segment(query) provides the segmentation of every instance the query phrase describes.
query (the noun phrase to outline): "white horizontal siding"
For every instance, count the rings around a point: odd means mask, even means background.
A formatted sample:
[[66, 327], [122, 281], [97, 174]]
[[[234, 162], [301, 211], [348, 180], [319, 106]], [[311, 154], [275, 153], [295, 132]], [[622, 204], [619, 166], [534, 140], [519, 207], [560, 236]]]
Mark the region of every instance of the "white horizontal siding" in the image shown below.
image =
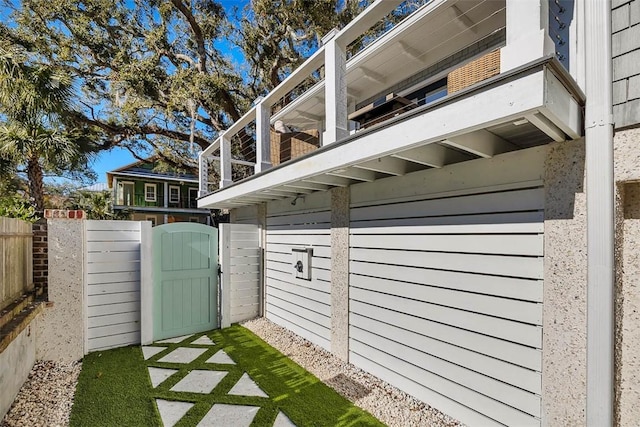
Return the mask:
[[[328, 196], [323, 193], [315, 193], [300, 201], [300, 206], [293, 207], [287, 203], [277, 202], [269, 204], [267, 210], [266, 257], [266, 317], [319, 345], [330, 350], [330, 329], [331, 323], [330, 292], [331, 268], [330, 227], [331, 215]], [[294, 276], [292, 247], [313, 247], [311, 281], [298, 279]]]
[[87, 351], [94, 351], [140, 343], [140, 269], [141, 227], [138, 221], [98, 221], [90, 220], [85, 222], [86, 250], [85, 260], [87, 319]]
[[[403, 200], [394, 197], [383, 182], [362, 184], [353, 187], [350, 232], [350, 322], [349, 335], [350, 361], [468, 424], [540, 425], [541, 412], [541, 380], [544, 190], [539, 182], [519, 178], [516, 168], [510, 174], [501, 174], [512, 181], [492, 182], [492, 186], [478, 188], [471, 179], [466, 190], [459, 182], [451, 193], [442, 185], [439, 194], [428, 194], [426, 185], [422, 199], [415, 193]], [[475, 174], [493, 174], [482, 162], [475, 162]], [[444, 169], [432, 172], [434, 179], [447, 174]], [[526, 166], [527, 174], [535, 176], [534, 166]], [[374, 198], [376, 194], [389, 194], [389, 200]], [[392, 182], [399, 185], [403, 180], [395, 177]]]

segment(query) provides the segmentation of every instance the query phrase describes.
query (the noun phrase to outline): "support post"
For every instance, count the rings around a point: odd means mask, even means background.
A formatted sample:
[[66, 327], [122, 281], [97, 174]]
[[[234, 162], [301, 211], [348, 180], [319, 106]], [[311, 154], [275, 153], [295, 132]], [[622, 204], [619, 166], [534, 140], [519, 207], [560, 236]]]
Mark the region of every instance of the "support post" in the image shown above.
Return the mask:
[[224, 132], [221, 132], [220, 137], [220, 180], [219, 187], [222, 188], [232, 184], [232, 174], [231, 151], [231, 144], [230, 139], [226, 136]]
[[140, 270], [141, 314], [141, 344], [146, 345], [153, 342], [153, 279], [152, 256], [152, 229], [150, 221], [140, 221], [141, 228], [140, 235], [141, 246], [140, 247]]
[[555, 53], [555, 46], [548, 34], [548, 23], [549, 9], [548, 0], [506, 0], [506, 46], [501, 49], [501, 60], [500, 73], [505, 72], [544, 56]]
[[255, 173], [259, 173], [272, 167], [271, 161], [270, 144], [270, 106], [260, 102], [256, 106], [256, 156]]
[[335, 37], [325, 41], [325, 105], [326, 129], [323, 134], [322, 145], [330, 144], [340, 140], [348, 136], [347, 105], [346, 57], [345, 48]]
[[199, 165], [199, 186], [198, 197], [205, 197], [208, 193], [208, 161], [201, 151], [198, 157]]

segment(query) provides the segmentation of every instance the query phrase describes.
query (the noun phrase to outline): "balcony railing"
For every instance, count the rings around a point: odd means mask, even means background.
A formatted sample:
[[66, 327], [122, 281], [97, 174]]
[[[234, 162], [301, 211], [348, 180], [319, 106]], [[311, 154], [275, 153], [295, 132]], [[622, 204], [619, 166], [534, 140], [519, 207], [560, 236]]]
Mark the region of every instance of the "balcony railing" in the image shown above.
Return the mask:
[[[285, 80], [265, 96], [200, 154], [200, 197], [324, 146], [334, 143], [362, 130], [373, 128], [388, 120], [445, 97], [497, 74], [509, 71], [553, 52], [548, 26], [541, 17], [543, 0], [488, 0], [472, 2], [459, 2], [451, 0], [429, 0], [397, 23], [398, 9], [412, 3], [395, 0], [377, 0], [343, 29], [324, 36], [323, 45]], [[375, 32], [376, 27], [386, 30], [380, 33]]]
[[169, 201], [166, 205], [162, 199], [157, 197], [155, 201], [147, 201], [144, 193], [136, 193], [133, 195], [129, 194], [123, 195], [119, 195], [116, 201], [116, 206], [128, 208], [145, 207], [170, 208], [185, 209], [198, 209], [197, 200], [192, 198], [190, 199], [181, 198], [178, 202], [173, 202]]

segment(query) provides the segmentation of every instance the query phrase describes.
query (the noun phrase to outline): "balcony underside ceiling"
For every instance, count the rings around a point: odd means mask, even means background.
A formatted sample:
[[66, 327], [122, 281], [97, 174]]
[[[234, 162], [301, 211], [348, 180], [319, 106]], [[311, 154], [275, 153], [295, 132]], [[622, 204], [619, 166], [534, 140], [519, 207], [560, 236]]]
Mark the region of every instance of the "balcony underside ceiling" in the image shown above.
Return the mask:
[[[385, 87], [390, 87], [443, 60], [455, 53], [505, 27], [505, 0], [487, 0], [474, 2], [449, 0], [438, 0], [426, 5], [418, 12], [383, 36], [374, 44], [360, 52], [347, 63], [347, 79], [348, 95], [351, 101], [359, 102], [377, 94]], [[315, 127], [324, 116], [324, 81], [321, 81], [295, 101], [274, 115], [271, 121], [281, 120], [287, 124], [300, 128]]]
[[583, 99], [568, 75], [553, 59], [545, 58], [536, 62], [477, 84], [460, 92], [355, 134], [343, 140], [233, 184], [201, 198], [198, 203], [199, 207], [225, 209], [282, 199], [362, 182], [369, 182], [392, 176], [398, 176], [429, 168], [437, 168], [478, 158], [488, 158], [510, 151], [581, 137], [583, 128], [581, 106]]

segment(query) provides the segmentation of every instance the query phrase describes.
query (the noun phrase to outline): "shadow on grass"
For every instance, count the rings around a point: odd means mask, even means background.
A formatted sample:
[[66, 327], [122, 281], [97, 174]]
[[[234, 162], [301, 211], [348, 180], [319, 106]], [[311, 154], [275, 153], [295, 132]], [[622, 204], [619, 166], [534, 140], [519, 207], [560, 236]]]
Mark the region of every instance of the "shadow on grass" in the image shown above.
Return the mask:
[[382, 425], [379, 421], [341, 396], [337, 392], [243, 327], [235, 325], [229, 328], [214, 333], [220, 337], [218, 339], [225, 342], [225, 350], [255, 381], [289, 417], [297, 426], [357, 426]]
[[139, 347], [126, 347], [113, 350], [91, 353], [84, 358], [82, 369], [75, 395], [70, 421], [70, 427], [101, 426], [162, 426], [161, 422], [149, 393], [150, 386], [148, 376], [142, 355]]

